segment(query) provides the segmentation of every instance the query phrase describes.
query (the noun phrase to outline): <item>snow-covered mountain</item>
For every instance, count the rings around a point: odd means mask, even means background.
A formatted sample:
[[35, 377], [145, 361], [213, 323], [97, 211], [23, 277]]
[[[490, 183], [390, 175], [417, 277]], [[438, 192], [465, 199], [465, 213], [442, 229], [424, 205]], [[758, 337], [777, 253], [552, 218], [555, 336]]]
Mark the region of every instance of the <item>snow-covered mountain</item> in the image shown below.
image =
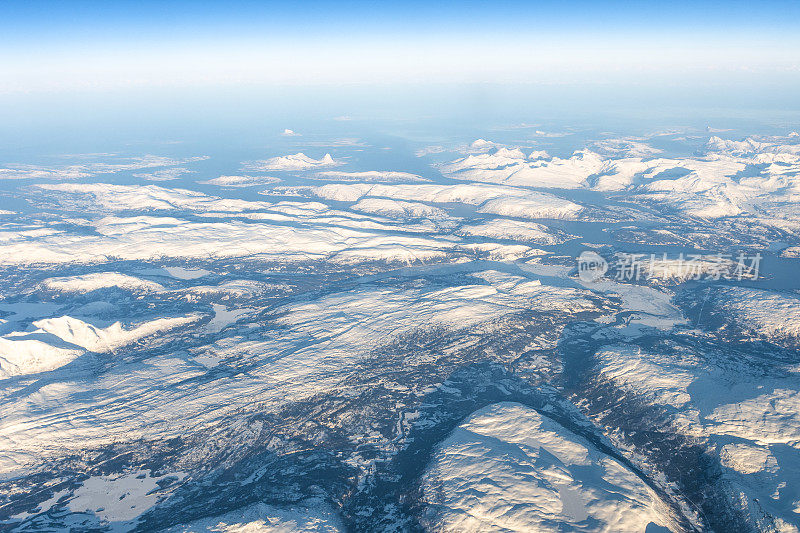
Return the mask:
[[[787, 131], [764, 135], [713, 134], [594, 135], [575, 141], [568, 134], [511, 130], [429, 146], [412, 137], [392, 147], [384, 137], [352, 143], [318, 141], [299, 152], [255, 153], [234, 162], [211, 155], [93, 155], [69, 164], [2, 163], [0, 187], [15, 205], [0, 212], [0, 529], [19, 531], [673, 531], [798, 531], [800, 523], [800, 297], [797, 272], [800, 243], [800, 137]], [[761, 261], [759, 272], [739, 269], [743, 258]], [[301, 144], [312, 136], [304, 131], [280, 141]], [[595, 278], [579, 268], [587, 256], [592, 258]]]

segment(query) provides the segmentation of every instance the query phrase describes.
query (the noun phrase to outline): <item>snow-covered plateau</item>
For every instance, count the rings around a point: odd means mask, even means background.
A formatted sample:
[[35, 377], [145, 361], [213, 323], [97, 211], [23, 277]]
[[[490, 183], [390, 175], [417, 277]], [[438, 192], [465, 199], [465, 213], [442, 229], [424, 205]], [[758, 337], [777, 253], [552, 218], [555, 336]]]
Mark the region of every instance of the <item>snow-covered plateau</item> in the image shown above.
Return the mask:
[[[633, 134], [498, 127], [476, 138], [414, 137], [391, 144], [385, 136], [333, 136], [285, 129], [272, 147], [217, 154], [165, 144], [154, 154], [104, 152], [0, 164], [0, 237], [0, 531], [328, 532], [412, 531], [800, 532], [800, 136], [788, 130], [750, 136], [748, 132], [699, 130]], [[755, 275], [733, 276], [742, 257], [760, 261]], [[587, 256], [593, 271], [580, 270]]]

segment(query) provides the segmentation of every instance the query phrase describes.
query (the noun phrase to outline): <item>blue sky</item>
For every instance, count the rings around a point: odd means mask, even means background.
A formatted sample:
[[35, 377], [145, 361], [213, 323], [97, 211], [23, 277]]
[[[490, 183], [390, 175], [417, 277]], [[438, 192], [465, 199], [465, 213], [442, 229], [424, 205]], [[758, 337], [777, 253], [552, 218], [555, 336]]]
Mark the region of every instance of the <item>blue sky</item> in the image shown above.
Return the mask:
[[753, 1], [628, 1], [602, 2], [578, 1], [456, 2], [447, 0], [436, 2], [413, 0], [401, 2], [307, 1], [300, 2], [240, 1], [223, 2], [173, 1], [74, 1], [8, 0], [0, 5], [0, 27], [7, 38], [30, 42], [42, 40], [57, 42], [67, 39], [107, 38], [133, 41], [146, 38], [178, 38], [193, 37], [195, 31], [213, 31], [217, 37], [258, 36], [265, 30], [287, 36], [301, 30], [331, 35], [344, 30], [362, 36], [388, 32], [400, 35], [434, 31], [467, 36], [473, 32], [540, 31], [554, 34], [562, 31], [617, 32], [640, 34], [694, 30], [725, 34], [739, 30], [772, 34], [779, 32], [789, 35], [800, 29], [800, 4], [795, 1], [781, 0]]
[[795, 83], [800, 75], [800, 1], [732, 2], [706, 1], [684, 2], [424, 2], [420, 1], [392, 2], [315, 1], [304, 2], [7, 1], [0, 4], [0, 92], [16, 92], [231, 85], [274, 85], [440, 83], [630, 84]]
[[15, 152], [45, 143], [56, 147], [83, 139], [88, 144], [125, 135], [129, 138], [179, 137], [189, 131], [240, 131], [243, 124], [255, 132], [270, 120], [278, 131], [304, 117], [309, 122], [344, 115], [366, 118], [388, 117], [394, 120], [436, 117], [437, 123], [470, 124], [476, 121], [602, 116], [604, 120], [622, 117], [706, 121], [722, 116], [797, 121], [800, 107], [800, 1], [568, 2], [388, 2], [320, 1], [304, 2], [36, 1], [0, 0], [0, 144]]

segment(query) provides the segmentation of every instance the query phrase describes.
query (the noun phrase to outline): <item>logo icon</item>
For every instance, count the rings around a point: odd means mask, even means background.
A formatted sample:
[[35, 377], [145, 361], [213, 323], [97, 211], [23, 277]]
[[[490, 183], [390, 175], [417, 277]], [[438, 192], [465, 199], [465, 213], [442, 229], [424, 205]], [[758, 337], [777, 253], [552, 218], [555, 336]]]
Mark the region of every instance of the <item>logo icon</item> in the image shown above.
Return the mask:
[[604, 258], [595, 252], [591, 251], [583, 251], [578, 258], [578, 276], [580, 280], [591, 283], [599, 280], [608, 271], [608, 263]]

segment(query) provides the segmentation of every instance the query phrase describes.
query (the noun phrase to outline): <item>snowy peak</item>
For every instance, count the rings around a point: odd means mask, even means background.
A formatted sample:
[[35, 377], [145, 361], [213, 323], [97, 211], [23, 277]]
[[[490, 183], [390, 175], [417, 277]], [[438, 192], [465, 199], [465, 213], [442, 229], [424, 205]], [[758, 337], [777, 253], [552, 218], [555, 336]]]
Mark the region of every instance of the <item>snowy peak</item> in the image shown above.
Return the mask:
[[328, 152], [319, 160], [314, 159], [299, 151], [298, 153], [291, 155], [275, 157], [269, 159], [249, 162], [244, 165], [244, 170], [255, 171], [291, 171], [308, 170], [341, 165], [342, 163], [334, 160]]

